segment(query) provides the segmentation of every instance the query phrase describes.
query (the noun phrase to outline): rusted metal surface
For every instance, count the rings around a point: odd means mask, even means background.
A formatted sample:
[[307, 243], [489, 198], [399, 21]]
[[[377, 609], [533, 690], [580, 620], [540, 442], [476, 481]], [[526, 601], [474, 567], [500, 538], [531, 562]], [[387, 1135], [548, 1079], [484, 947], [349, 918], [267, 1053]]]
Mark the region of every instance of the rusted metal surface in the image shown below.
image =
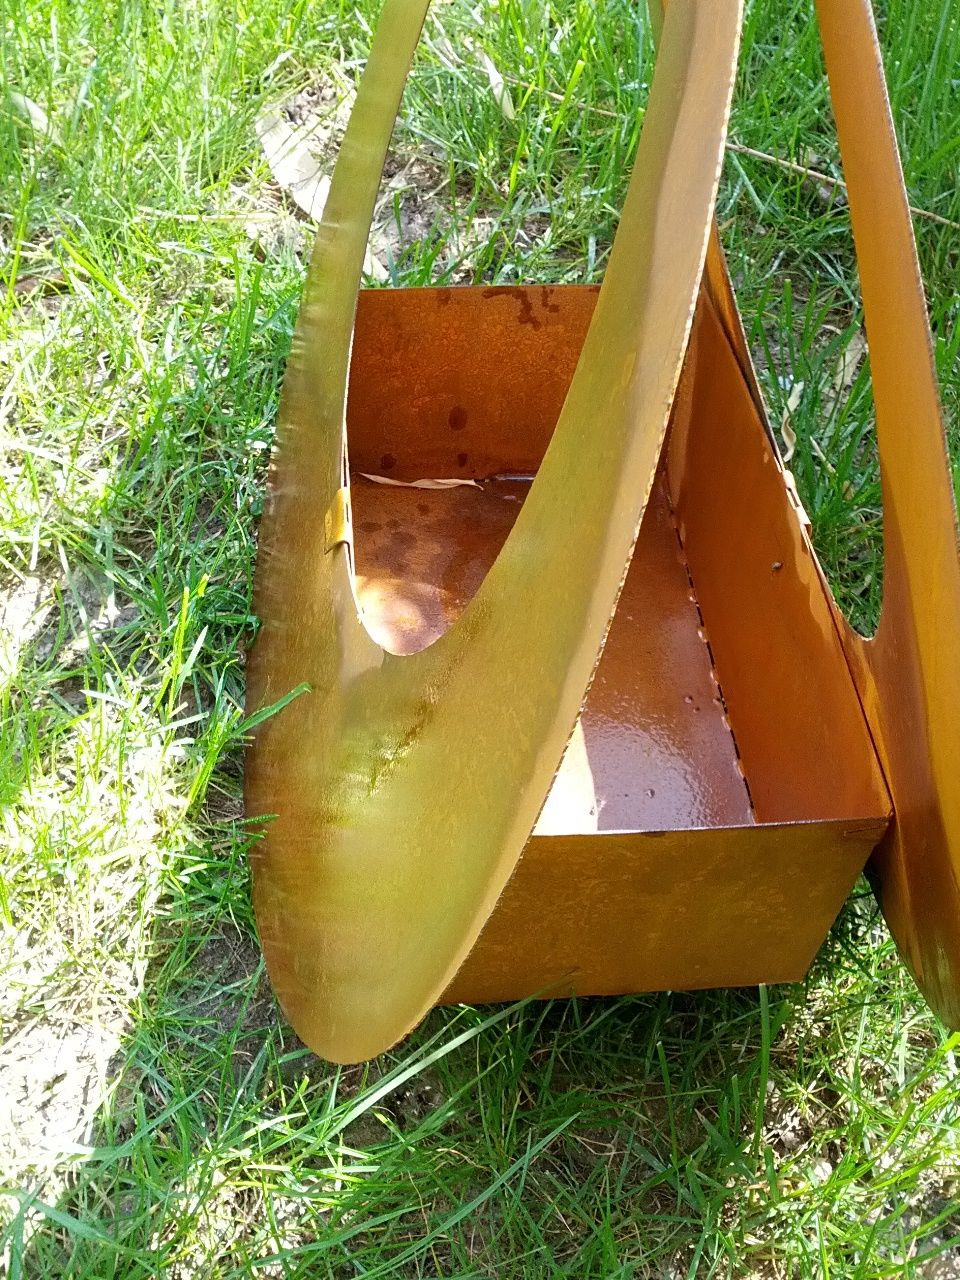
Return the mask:
[[956, 514], [926, 307], [871, 9], [866, 0], [819, 0], [819, 14], [859, 266], [874, 392], [884, 509], [884, 590], [881, 616], [875, 639], [865, 641], [841, 620], [845, 646], [887, 776], [897, 818], [873, 863], [879, 898], [892, 931], [925, 996], [951, 1027], [960, 1027], [960, 571]]
[[890, 801], [844, 657], [827, 587], [804, 527], [804, 517], [785, 482], [784, 472], [726, 335], [708, 297], [702, 298], [674, 411], [668, 470], [672, 498], [722, 686], [760, 822], [841, 819], [889, 811]]
[[445, 1003], [513, 999], [528, 995], [609, 994], [640, 991], [679, 990], [798, 980], [803, 977], [872, 848], [886, 829], [884, 818], [869, 821], [842, 821], [612, 835], [533, 837], [473, 951], [443, 997]]
[[[839, 641], [824, 582], [738, 362], [708, 298], [702, 298], [677, 396], [663, 472], [650, 498], [627, 579], [579, 722], [536, 829], [487, 924], [446, 994], [445, 1001], [508, 999], [537, 992], [590, 994], [798, 979], [804, 972], [866, 859], [888, 826], [889, 800]], [[371, 630], [389, 650], [412, 653], [454, 624], [502, 547], [529, 486], [513, 479], [442, 491], [382, 486], [354, 478], [353, 491], [358, 593]], [[491, 438], [504, 441], [495, 463], [510, 470], [517, 457], [536, 467], [550, 423], [510, 407], [526, 381], [527, 352], [511, 361], [508, 342], [492, 371], [482, 360], [487, 333], [504, 322], [480, 288], [454, 291], [455, 334], [474, 334], [473, 342], [440, 341], [465, 383], [460, 398], [470, 419], [486, 412]], [[430, 381], [431, 348], [416, 343], [438, 309], [432, 290], [362, 294], [353, 386], [368, 375], [386, 316], [413, 388]], [[418, 447], [446, 473], [453, 455], [446, 418], [449, 393], [423, 397], [406, 463], [419, 476]], [[405, 394], [400, 382], [374, 380], [350, 400], [350, 438], [374, 438], [362, 416], [384, 422], [388, 405]], [[562, 385], [577, 357], [559, 329], [542, 337], [553, 377]], [[553, 294], [558, 313], [579, 313], [581, 290], [569, 286]], [[681, 544], [666, 491], [668, 469], [687, 541]], [[748, 596], [749, 635], [736, 628], [741, 596]], [[741, 725], [747, 742], [748, 788], [739, 767]], [[719, 698], [715, 652], [731, 712], [728, 720]], [[751, 789], [765, 808], [754, 818]]]
[[[398, 1039], [437, 999], [507, 999], [538, 991], [597, 993], [786, 980], [801, 977], [870, 851], [882, 840], [876, 864], [884, 909], [927, 994], [949, 1021], [959, 1024], [960, 898], [958, 894], [960, 707], [960, 583], [955, 522], [923, 301], [867, 0], [823, 0], [821, 22], [850, 190], [875, 384], [886, 511], [886, 598], [876, 641], [852, 634], [833, 604], [770, 433], [712, 218], [741, 10], [736, 0], [671, 0], [634, 176], [602, 289], [539, 287], [363, 293], [355, 310], [366, 236], [391, 126], [427, 0], [389, 0], [333, 180], [287, 374], [260, 549], [255, 606], [264, 624], [249, 665], [251, 712], [310, 687], [258, 728], [247, 760], [247, 813], [272, 816], [254, 853], [254, 898], [270, 975], [286, 1013], [309, 1045], [340, 1062], [368, 1057]], [[382, 486], [362, 472], [405, 482], [426, 477], [482, 478], [482, 486], [441, 490]]]
[[431, 646], [406, 658], [388, 654], [368, 635], [357, 614], [348, 546], [323, 549], [323, 518], [345, 475], [343, 433], [350, 331], [372, 201], [390, 133], [384, 122], [396, 108], [424, 5], [397, 0], [384, 11], [331, 187], [285, 383], [277, 451], [264, 518], [255, 607], [263, 625], [250, 662], [250, 705], [261, 709], [303, 682], [309, 691], [259, 726], [247, 761], [246, 796], [250, 815], [274, 814], [254, 854], [254, 894], [264, 949], [278, 998], [300, 1034], [324, 1055], [343, 1061], [368, 1057], [398, 1039], [437, 1000], [469, 951], [517, 863], [572, 732], [609, 624], [656, 469], [702, 271], [728, 114], [741, 12], [738, 0], [671, 0], [630, 190], [581, 358], [546, 455], [507, 542], [459, 621]]
[[[654, 488], [614, 618], [578, 724], [537, 824], [540, 832], [643, 831], [752, 823], [752, 813], [732, 734], [721, 702], [699, 612], [662, 480]], [[455, 622], [478, 589], [508, 535], [530, 484], [507, 480], [443, 491], [385, 487], [354, 479], [353, 492], [358, 596], [368, 630], [392, 653], [411, 653], [433, 641]], [[416, 332], [417, 300], [411, 300], [410, 331]], [[512, 366], [500, 385], [516, 385]], [[485, 309], [481, 294], [475, 310]]]
[[[691, 633], [705, 655], [710, 644], [761, 822], [846, 818], [889, 812], [890, 802], [847, 666], [826, 585], [775, 451], [728, 334], [707, 296], [701, 299], [675, 403], [667, 452], [669, 489], [683, 533]], [[566, 285], [550, 291], [551, 317], [538, 332], [548, 391], [541, 405], [525, 398], [535, 357], [522, 316], [542, 305], [540, 288], [512, 289], [509, 312], [483, 289], [374, 291], [361, 294], [348, 416], [351, 440], [364, 442], [357, 470], [374, 465], [378, 431], [389, 431], [397, 468], [407, 477], [458, 473], [458, 433], [449, 431], [448, 415], [454, 398], [465, 419], [495, 443], [486, 455], [492, 473], [536, 470], [552, 431], [550, 416], [564, 397], [597, 294], [591, 289]], [[444, 632], [479, 587], [514, 518], [525, 486], [502, 484], [502, 502], [485, 503], [484, 491], [467, 487], [451, 493], [374, 486], [354, 484], [357, 566], [375, 612], [368, 625], [388, 650], [411, 653]], [[597, 683], [621, 654], [618, 692], [622, 729], [623, 769], [644, 772], [643, 753], [628, 746], [644, 717], [654, 726], [665, 713], [660, 691], [697, 665], [674, 641], [658, 647], [658, 601], [670, 599], [649, 520], [644, 525], [598, 670]], [[734, 813], [676, 806], [668, 821], [654, 804], [645, 815], [641, 805], [621, 828], [639, 830], [741, 821]], [[705, 743], [702, 758], [677, 750], [677, 770], [701, 770], [705, 789], [719, 763]], [[402, 355], [395, 375], [381, 379], [376, 357], [386, 337]], [[643, 620], [643, 639], [626, 625], [627, 614]], [[598, 697], [595, 682], [584, 713]], [[628, 713], [630, 687], [638, 710]], [[450, 334], [443, 330], [443, 316], [452, 317]], [[485, 358], [497, 343], [497, 361]]]
[[[361, 293], [357, 313], [354, 371], [349, 397], [350, 455], [352, 469], [407, 480], [428, 476], [487, 477], [500, 474], [532, 474], [538, 468], [552, 436], [596, 306], [599, 286], [511, 287], [443, 288], [365, 291]], [[495, 375], [502, 366], [512, 369], [508, 381]], [[366, 376], [370, 360], [375, 363], [376, 377]]]

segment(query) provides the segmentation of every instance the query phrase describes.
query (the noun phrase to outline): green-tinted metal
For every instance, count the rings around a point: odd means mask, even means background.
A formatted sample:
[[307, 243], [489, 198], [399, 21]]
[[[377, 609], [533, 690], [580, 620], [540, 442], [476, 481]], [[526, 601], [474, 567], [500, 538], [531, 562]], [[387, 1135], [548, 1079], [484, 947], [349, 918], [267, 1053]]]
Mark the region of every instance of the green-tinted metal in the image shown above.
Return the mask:
[[321, 1054], [338, 1061], [364, 1060], [397, 1040], [432, 1006], [470, 950], [530, 835], [583, 702], [620, 590], [656, 469], [699, 289], [726, 131], [741, 18], [741, 0], [670, 0], [634, 174], [590, 331], [551, 444], [505, 547], [458, 623], [430, 647], [406, 658], [387, 654], [365, 631], [355, 599], [348, 528], [328, 538], [324, 518], [331, 508], [346, 515], [345, 401], [355, 300], [377, 186], [403, 84], [425, 11], [425, 0], [388, 0], [338, 162], [317, 243], [284, 389], [278, 441], [261, 535], [255, 606], [263, 625], [249, 665], [251, 711], [274, 704], [303, 682], [311, 689], [259, 726], [247, 763], [248, 814], [274, 814], [254, 855], [255, 905], [270, 973], [282, 1005], [301, 1036]]

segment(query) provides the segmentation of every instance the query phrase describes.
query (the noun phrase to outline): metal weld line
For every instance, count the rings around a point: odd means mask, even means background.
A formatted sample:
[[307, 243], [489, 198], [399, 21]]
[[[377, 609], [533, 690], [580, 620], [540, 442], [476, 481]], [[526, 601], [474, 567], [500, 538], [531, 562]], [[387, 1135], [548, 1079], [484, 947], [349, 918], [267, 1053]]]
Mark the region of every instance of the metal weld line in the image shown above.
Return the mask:
[[677, 542], [678, 553], [690, 590], [690, 598], [699, 620], [699, 636], [707, 652], [711, 677], [723, 709], [723, 721], [730, 735], [735, 754], [737, 771], [743, 783], [747, 798], [750, 812], [756, 821], [756, 810], [737, 739], [730, 717], [726, 699], [720, 682], [712, 647], [687, 557], [675, 511], [668, 489], [664, 485], [664, 490]]

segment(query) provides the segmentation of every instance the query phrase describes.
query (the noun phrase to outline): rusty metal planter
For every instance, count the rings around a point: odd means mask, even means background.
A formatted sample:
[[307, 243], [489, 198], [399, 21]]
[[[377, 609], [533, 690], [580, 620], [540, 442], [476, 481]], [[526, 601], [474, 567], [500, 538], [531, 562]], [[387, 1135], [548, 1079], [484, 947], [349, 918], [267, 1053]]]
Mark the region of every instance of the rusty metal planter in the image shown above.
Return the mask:
[[[868, 0], [824, 1], [819, 14], [851, 202], [874, 379], [885, 504], [885, 601], [876, 639], [855, 636], [838, 612], [812, 550], [803, 513], [769, 432], [712, 221], [740, 24], [739, 0], [670, 0], [632, 184], [603, 285], [357, 291], [377, 183], [427, 0], [388, 0], [330, 190], [290, 361], [262, 531], [255, 606], [263, 625], [249, 664], [251, 712], [286, 702], [258, 726], [246, 763], [248, 815], [272, 815], [254, 852], [255, 903], [270, 974], [284, 1009], [308, 1044], [339, 1062], [366, 1058], [395, 1042], [436, 1002], [749, 984], [802, 977], [872, 851], [883, 908], [924, 991], [947, 1020], [959, 1023], [960, 857], [960, 663], [960, 580], [954, 512], [924, 302]], [[435, 475], [477, 482], [443, 489], [377, 484], [368, 476], [408, 482]]]

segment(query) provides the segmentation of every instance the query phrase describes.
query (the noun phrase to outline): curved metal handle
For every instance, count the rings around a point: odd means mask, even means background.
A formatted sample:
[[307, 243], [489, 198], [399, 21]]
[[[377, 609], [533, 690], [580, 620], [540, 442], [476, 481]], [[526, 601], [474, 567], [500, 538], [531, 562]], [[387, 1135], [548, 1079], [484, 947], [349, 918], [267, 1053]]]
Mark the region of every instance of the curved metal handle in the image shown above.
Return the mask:
[[870, 0], [818, 0], [818, 14], [844, 171], [846, 175], [871, 362], [888, 536], [909, 509], [911, 516], [898, 533], [905, 539], [905, 562], [895, 555], [884, 577], [888, 590], [899, 591], [912, 566], [925, 563], [946, 576], [955, 576], [957, 559], [953, 495], [928, 316], [909, 208]]
[[260, 726], [247, 761], [248, 813], [277, 813], [255, 851], [255, 902], [270, 973], [279, 998], [300, 1035], [322, 1054], [342, 1062], [370, 1057], [402, 1036], [436, 1001], [471, 948], [529, 837], [582, 705], [628, 565], [657, 465], [696, 303], [725, 140], [740, 28], [741, 0], [671, 0], [630, 188], [588, 337], [550, 446], [503, 551], [457, 624], [432, 646], [407, 658], [388, 655], [369, 638], [358, 615], [347, 548], [339, 541], [326, 553], [322, 517], [344, 480], [341, 474], [349, 337], [375, 191], [425, 0], [388, 0], [331, 187], [285, 385], [278, 444], [262, 535], [255, 606], [264, 623], [249, 665], [251, 706], [270, 705], [303, 681], [312, 689]]
[[873, 382], [884, 510], [884, 589], [880, 623], [874, 639], [867, 641], [841, 622], [843, 643], [881, 756], [894, 803], [896, 821], [874, 864], [884, 913], [927, 998], [952, 1026], [960, 1026], [960, 683], [960, 567], [956, 512], [928, 318], [909, 210], [871, 7], [868, 0], [818, 0], [818, 13], [845, 174], [860, 275]]

